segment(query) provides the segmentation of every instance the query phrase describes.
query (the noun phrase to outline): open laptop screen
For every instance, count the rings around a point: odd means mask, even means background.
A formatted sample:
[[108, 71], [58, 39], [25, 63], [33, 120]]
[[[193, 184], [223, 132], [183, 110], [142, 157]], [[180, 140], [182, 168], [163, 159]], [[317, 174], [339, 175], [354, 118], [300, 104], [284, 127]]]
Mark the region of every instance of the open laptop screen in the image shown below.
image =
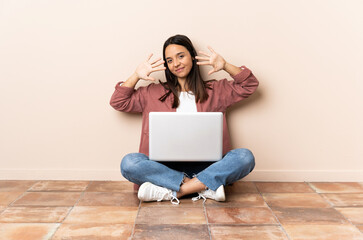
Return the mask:
[[149, 117], [149, 159], [157, 161], [217, 161], [222, 159], [223, 142], [223, 113], [219, 112], [196, 112], [191, 113], [179, 112], [150, 112]]

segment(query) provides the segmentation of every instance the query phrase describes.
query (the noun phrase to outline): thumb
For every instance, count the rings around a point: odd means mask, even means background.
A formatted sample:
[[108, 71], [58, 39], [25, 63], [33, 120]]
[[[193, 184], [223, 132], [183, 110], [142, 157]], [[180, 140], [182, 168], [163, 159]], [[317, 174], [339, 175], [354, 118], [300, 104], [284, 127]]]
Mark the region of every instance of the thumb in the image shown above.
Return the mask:
[[145, 80], [154, 81], [155, 81], [155, 79], [151, 77], [145, 77]]
[[213, 69], [207, 73], [209, 74], [207, 75], [210, 75], [216, 71]]

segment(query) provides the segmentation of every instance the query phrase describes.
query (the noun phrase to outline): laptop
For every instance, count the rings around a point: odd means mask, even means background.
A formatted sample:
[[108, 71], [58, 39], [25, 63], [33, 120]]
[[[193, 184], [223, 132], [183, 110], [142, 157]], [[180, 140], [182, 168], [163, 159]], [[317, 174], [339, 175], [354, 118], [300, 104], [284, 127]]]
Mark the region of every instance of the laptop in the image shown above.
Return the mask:
[[217, 161], [222, 159], [223, 145], [223, 112], [193, 112], [189, 113], [179, 112], [149, 112], [149, 156], [150, 160], [159, 161]]

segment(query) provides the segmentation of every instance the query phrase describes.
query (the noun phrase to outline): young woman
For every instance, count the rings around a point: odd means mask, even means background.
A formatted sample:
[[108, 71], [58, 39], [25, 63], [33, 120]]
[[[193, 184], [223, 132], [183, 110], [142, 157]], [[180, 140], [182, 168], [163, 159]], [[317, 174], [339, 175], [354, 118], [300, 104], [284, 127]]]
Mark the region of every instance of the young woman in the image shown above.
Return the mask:
[[[250, 96], [257, 88], [259, 83], [250, 70], [245, 66], [237, 67], [225, 61], [226, 60], [209, 46], [210, 54], [200, 51], [201, 56], [198, 56], [189, 38], [183, 35], [175, 35], [166, 40], [163, 47], [163, 62], [161, 58], [151, 61], [152, 53], [146, 60], [137, 67], [135, 72], [124, 82], [118, 82], [110, 101], [111, 106], [118, 111], [129, 112], [142, 112], [142, 129], [139, 153], [129, 153], [121, 160], [121, 173], [128, 180], [139, 185], [138, 198], [143, 201], [155, 201], [170, 200], [175, 204], [179, 204], [180, 197], [194, 193], [198, 193], [198, 197], [192, 199], [194, 200], [210, 198], [220, 202], [225, 200], [224, 186], [232, 183], [248, 175], [255, 166], [254, 157], [249, 149], [231, 149], [230, 139], [225, 114], [228, 107]], [[148, 122], [149, 112], [223, 112], [223, 157], [220, 161], [207, 163], [195, 162], [159, 162], [149, 160], [149, 140], [148, 135], [149, 129]], [[232, 81], [225, 79], [219, 80], [203, 81], [199, 69], [199, 65], [208, 65], [212, 67], [208, 74], [223, 70], [230, 74]], [[166, 82], [152, 83], [145, 87], [134, 88], [140, 79], [156, 82], [150, 75], [151, 73], [165, 70]]]

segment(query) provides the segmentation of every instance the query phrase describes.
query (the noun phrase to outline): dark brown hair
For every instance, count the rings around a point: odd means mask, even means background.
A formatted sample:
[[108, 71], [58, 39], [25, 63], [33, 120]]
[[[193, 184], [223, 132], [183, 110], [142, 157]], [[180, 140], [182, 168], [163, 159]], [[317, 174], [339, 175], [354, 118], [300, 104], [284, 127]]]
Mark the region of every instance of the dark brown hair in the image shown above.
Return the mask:
[[160, 97], [159, 100], [164, 101], [172, 92], [174, 96], [174, 100], [172, 108], [176, 108], [179, 106], [179, 102], [178, 91], [181, 87], [178, 81], [176, 76], [169, 70], [167, 62], [165, 58], [165, 50], [167, 46], [171, 44], [175, 44], [183, 46], [188, 50], [192, 58], [193, 65], [187, 77], [186, 81], [186, 85], [189, 91], [192, 91], [195, 96], [196, 102], [203, 102], [207, 100], [209, 96], [205, 88], [210, 88], [207, 84], [202, 78], [200, 73], [199, 66], [195, 63], [197, 62], [195, 58], [197, 54], [195, 49], [192, 43], [188, 37], [184, 35], [176, 35], [167, 39], [164, 44], [163, 49], [163, 58], [165, 62], [164, 65], [166, 68], [165, 72], [166, 78], [166, 83], [160, 83], [167, 89], [167, 93]]

